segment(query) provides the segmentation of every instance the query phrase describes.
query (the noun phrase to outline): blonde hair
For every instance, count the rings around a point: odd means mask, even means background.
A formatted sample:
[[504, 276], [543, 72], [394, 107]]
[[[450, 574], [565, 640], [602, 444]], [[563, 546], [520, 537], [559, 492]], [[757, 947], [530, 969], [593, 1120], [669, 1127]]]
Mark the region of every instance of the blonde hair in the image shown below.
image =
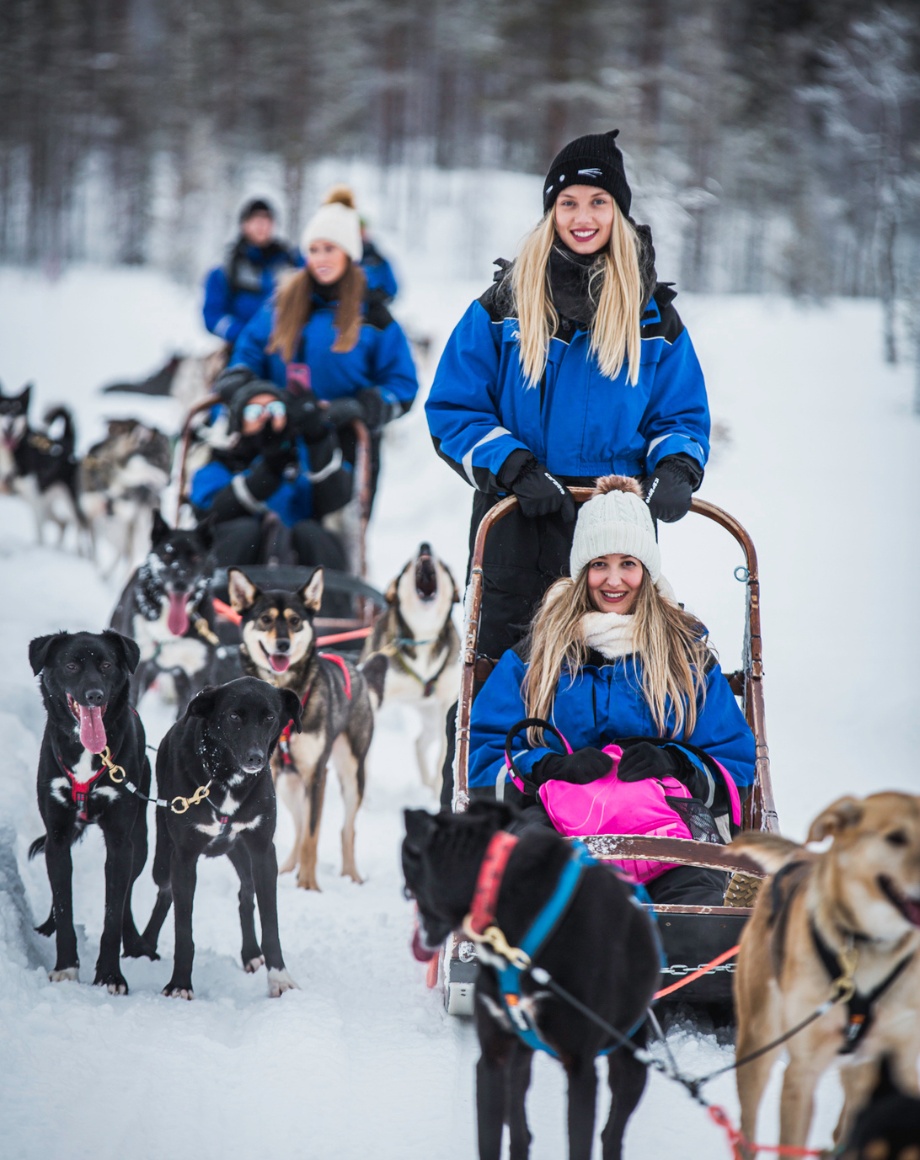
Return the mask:
[[[635, 386], [638, 381], [641, 352], [639, 319], [642, 303], [642, 285], [638, 254], [640, 239], [635, 229], [614, 203], [614, 216], [609, 245], [597, 259], [590, 274], [589, 293], [593, 300], [599, 282], [595, 316], [591, 326], [590, 349], [605, 376], [616, 379], [627, 362], [629, 384]], [[517, 313], [521, 362], [528, 385], [537, 386], [544, 371], [550, 341], [559, 323], [559, 317], [552, 300], [549, 283], [549, 256], [557, 238], [552, 207], [527, 237], [509, 275]]]
[[[302, 330], [313, 313], [313, 280], [308, 267], [291, 272], [282, 280], [276, 297], [273, 328], [266, 349], [268, 353], [280, 353], [285, 362], [291, 362], [298, 348]], [[364, 272], [350, 260], [341, 281], [341, 290], [334, 320], [337, 335], [331, 348], [333, 352], [345, 353], [354, 349], [360, 335], [362, 317], [361, 306], [364, 298], [366, 283]]]
[[[666, 736], [671, 717], [670, 737], [689, 736], [696, 728], [698, 709], [705, 702], [705, 674], [712, 655], [699, 621], [661, 595], [643, 564], [643, 578], [635, 599], [632, 665], [659, 736]], [[597, 611], [590, 598], [587, 565], [575, 579], [565, 577], [555, 582], [546, 593], [534, 619], [526, 646], [529, 664], [522, 687], [527, 716], [550, 720], [556, 691], [565, 667], [573, 681], [588, 657], [583, 620], [586, 613]], [[543, 745], [542, 730], [529, 729], [530, 744]]]

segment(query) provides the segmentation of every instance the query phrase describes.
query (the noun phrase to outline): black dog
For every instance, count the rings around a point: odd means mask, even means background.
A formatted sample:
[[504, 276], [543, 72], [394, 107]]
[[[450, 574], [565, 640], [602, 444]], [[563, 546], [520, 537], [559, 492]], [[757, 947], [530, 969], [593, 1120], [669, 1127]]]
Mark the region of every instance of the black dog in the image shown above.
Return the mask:
[[843, 1154], [843, 1160], [916, 1160], [920, 1153], [920, 1098], [901, 1090], [895, 1083], [892, 1075], [891, 1062], [887, 1056], [882, 1059], [878, 1082], [866, 1106], [857, 1116], [847, 1148]]
[[[158, 793], [173, 804], [158, 813], [153, 876], [159, 892], [144, 938], [153, 948], [171, 904], [175, 902], [175, 956], [173, 974], [163, 994], [190, 999], [193, 995], [191, 973], [193, 960], [192, 913], [198, 857], [227, 854], [240, 877], [239, 908], [243, 936], [242, 959], [246, 972], [255, 972], [264, 960], [268, 969], [269, 994], [274, 997], [296, 986], [284, 966], [278, 931], [276, 887], [278, 870], [273, 841], [276, 821], [276, 802], [269, 761], [287, 721], [299, 732], [302, 706], [293, 691], [277, 689], [257, 678], [243, 677], [216, 688], [206, 688], [192, 700], [184, 718], [175, 724], [161, 742], [157, 757]], [[261, 948], [254, 927], [254, 895], [258, 901], [262, 932]]]
[[138, 642], [141, 659], [131, 683], [131, 701], [135, 706], [161, 673], [170, 673], [176, 687], [177, 717], [182, 717], [193, 696], [209, 684], [217, 684], [242, 674], [237, 646], [224, 647], [218, 638], [210, 582], [213, 566], [211, 530], [207, 522], [192, 530], [172, 529], [156, 510], [153, 515], [150, 552], [123, 589], [109, 626]]
[[30, 858], [44, 850], [52, 896], [52, 914], [38, 930], [47, 936], [57, 931], [57, 958], [51, 981], [77, 979], [79, 966], [73, 918], [71, 846], [90, 823], [98, 823], [106, 841], [106, 895], [105, 918], [94, 982], [116, 993], [127, 993], [127, 984], [119, 969], [122, 939], [126, 956], [155, 956], [136, 931], [131, 910], [131, 891], [148, 855], [145, 804], [132, 790], [148, 795], [152, 775], [145, 751], [145, 732], [128, 699], [129, 678], [138, 663], [138, 645], [110, 629], [100, 634], [62, 632], [33, 639], [28, 650], [33, 673], [41, 674], [40, 687], [48, 716], [39, 759], [37, 795], [46, 834], [31, 845]]
[[[572, 900], [532, 963], [625, 1036], [644, 1020], [660, 970], [653, 925], [614, 872], [600, 864], [586, 867]], [[495, 833], [513, 825], [518, 815], [506, 805], [474, 802], [468, 813], [431, 815], [421, 810], [405, 810], [406, 834], [401, 852], [407, 892], [416, 899], [423, 942], [429, 948], [439, 947], [470, 911], [482, 864]], [[526, 1160], [531, 1139], [524, 1112], [533, 1052], [517, 1034], [502, 998], [493, 954], [480, 951], [475, 1018], [482, 1053], [477, 1068], [478, 1135], [480, 1160], [499, 1160], [504, 1122], [510, 1125], [510, 1160]], [[596, 1102], [595, 1056], [617, 1041], [526, 973], [522, 976], [520, 1010], [528, 1011], [542, 1041], [555, 1051], [568, 1075], [568, 1131], [570, 1160], [587, 1160], [591, 1156]], [[533, 827], [522, 832], [509, 858], [495, 906], [494, 921], [512, 947], [519, 947], [533, 921], [552, 896], [574, 848], [550, 829]], [[646, 1085], [645, 1065], [621, 1046], [609, 1056], [610, 1115], [603, 1133], [603, 1160], [620, 1160], [624, 1129]], [[632, 1038], [638, 1047], [645, 1041], [642, 1028]]]

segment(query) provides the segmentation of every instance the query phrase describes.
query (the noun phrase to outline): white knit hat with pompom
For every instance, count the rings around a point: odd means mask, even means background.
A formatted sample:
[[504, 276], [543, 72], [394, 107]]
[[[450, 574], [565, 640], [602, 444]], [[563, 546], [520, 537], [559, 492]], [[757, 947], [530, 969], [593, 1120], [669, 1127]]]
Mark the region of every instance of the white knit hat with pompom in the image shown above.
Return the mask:
[[306, 258], [311, 242], [320, 240], [330, 242], [340, 247], [354, 263], [360, 263], [363, 253], [360, 218], [354, 203], [354, 195], [348, 186], [337, 185], [328, 192], [324, 203], [309, 221], [301, 237], [300, 248]]
[[638, 482], [631, 477], [611, 475], [596, 480], [596, 494], [579, 509], [570, 557], [570, 574], [574, 579], [584, 567], [596, 558], [610, 554], [632, 555], [646, 567], [653, 582], [657, 582], [661, 574], [661, 559], [652, 518]]

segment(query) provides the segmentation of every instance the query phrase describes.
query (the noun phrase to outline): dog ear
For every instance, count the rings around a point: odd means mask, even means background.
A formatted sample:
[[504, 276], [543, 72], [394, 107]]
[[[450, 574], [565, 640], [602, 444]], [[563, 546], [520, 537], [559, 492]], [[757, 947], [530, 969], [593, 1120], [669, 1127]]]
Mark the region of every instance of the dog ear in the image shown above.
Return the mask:
[[214, 708], [218, 686], [207, 685], [189, 702], [184, 719], [196, 718], [207, 718], [211, 715]]
[[844, 796], [836, 801], [814, 820], [809, 831], [807, 842], [817, 842], [830, 835], [836, 836], [846, 829], [856, 825], [863, 818], [863, 806], [860, 800], [852, 796]]
[[140, 659], [140, 648], [134, 640], [123, 635], [114, 630], [107, 629], [102, 634], [104, 638], [121, 650], [122, 655], [130, 673], [135, 671]]
[[54, 647], [68, 636], [67, 632], [63, 632], [41, 636], [33, 639], [29, 645], [29, 660], [34, 674], [38, 675], [48, 662]]
[[301, 732], [302, 728], [301, 721], [303, 706], [299, 698], [290, 688], [279, 690], [281, 701], [281, 710], [280, 715], [282, 720], [285, 724], [289, 720], [294, 731]]
[[402, 573], [393, 579], [388, 586], [384, 595], [385, 602], [391, 606], [396, 605], [398, 597], [397, 590], [399, 580], [401, 579]]
[[324, 573], [322, 567], [317, 567], [309, 580], [298, 593], [299, 598], [304, 606], [311, 611], [318, 612], [321, 606], [324, 587]]
[[518, 815], [518, 811], [506, 803], [489, 800], [472, 800], [467, 811], [468, 816], [478, 816], [487, 817], [493, 821], [496, 829], [504, 829], [513, 822]]
[[243, 571], [237, 568], [230, 568], [227, 575], [228, 579], [228, 588], [230, 604], [234, 611], [238, 613], [243, 613], [253, 606], [260, 592], [258, 588]]
[[439, 561], [451, 583], [452, 589], [452, 603], [458, 603], [460, 600], [460, 594], [455, 580], [450, 570], [443, 561]]
[[22, 389], [18, 397], [22, 402], [25, 410], [28, 410], [30, 403], [32, 389], [33, 385], [32, 383], [28, 383]]
[[153, 517], [151, 531], [151, 545], [155, 546], [159, 543], [170, 533], [171, 529], [162, 516], [159, 508], [153, 509]]
[[404, 809], [404, 817], [407, 843], [414, 850], [421, 851], [426, 848], [437, 830], [436, 816], [421, 809]]

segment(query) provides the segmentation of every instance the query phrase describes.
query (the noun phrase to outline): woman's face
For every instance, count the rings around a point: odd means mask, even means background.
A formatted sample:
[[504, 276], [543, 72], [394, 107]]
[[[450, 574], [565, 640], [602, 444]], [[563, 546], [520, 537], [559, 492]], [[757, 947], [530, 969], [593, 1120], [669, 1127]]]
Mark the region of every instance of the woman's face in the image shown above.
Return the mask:
[[280, 432], [286, 424], [286, 411], [285, 404], [274, 395], [266, 392], [252, 397], [245, 405], [242, 411], [241, 430], [242, 436], [251, 436], [259, 433], [270, 422], [275, 432]]
[[593, 254], [607, 247], [610, 240], [616, 209], [612, 196], [601, 188], [583, 185], [573, 185], [562, 192], [556, 200], [554, 210], [554, 221], [557, 234], [562, 242], [571, 250], [580, 254]]
[[599, 612], [633, 613], [638, 593], [643, 581], [644, 570], [641, 562], [634, 557], [613, 553], [594, 559], [588, 566], [588, 590], [590, 601]]
[[317, 282], [323, 285], [329, 285], [338, 281], [345, 273], [349, 260], [348, 256], [342, 248], [331, 242], [319, 239], [310, 243], [307, 256], [307, 265], [311, 275]]

